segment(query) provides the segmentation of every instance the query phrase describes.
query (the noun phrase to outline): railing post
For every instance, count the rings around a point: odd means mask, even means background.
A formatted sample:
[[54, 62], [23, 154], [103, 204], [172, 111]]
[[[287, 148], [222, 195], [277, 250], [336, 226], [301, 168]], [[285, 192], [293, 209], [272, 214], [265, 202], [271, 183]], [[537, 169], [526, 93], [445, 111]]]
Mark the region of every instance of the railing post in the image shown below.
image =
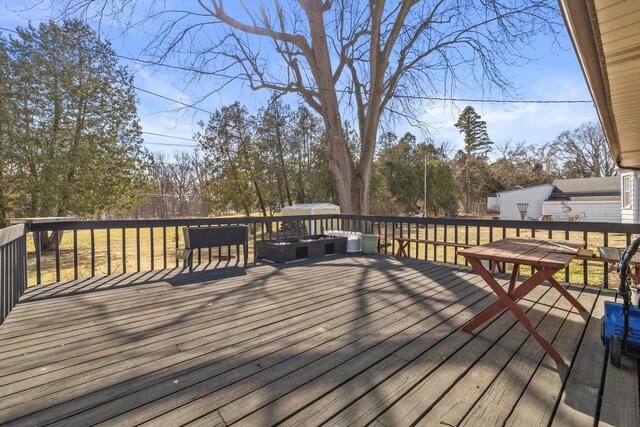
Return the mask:
[[36, 284], [39, 285], [41, 284], [41, 236], [40, 231], [34, 233], [36, 258]]
[[[610, 288], [609, 287], [609, 280], [608, 263], [604, 262], [603, 265], [603, 277], [604, 275], [603, 286], [606, 289]], [[606, 247], [608, 247], [609, 243], [609, 236], [607, 230], [606, 232], [605, 230], [603, 239], [605, 248]]]
[[28, 230], [28, 226], [21, 224], [0, 229], [0, 325], [6, 318], [17, 303], [27, 287], [27, 261], [26, 242]]
[[74, 280], [78, 280], [78, 247], [77, 230], [73, 230], [73, 262], [74, 276]]
[[106, 238], [107, 258], [107, 275], [111, 275], [112, 270], [111, 263], [111, 229], [107, 227], [106, 232]]
[[[95, 233], [93, 227], [90, 231], [90, 236], [91, 256], [91, 277], [95, 277]], [[56, 235], [56, 239], [57, 241], [57, 237]]]
[[56, 280], [58, 283], [61, 279], [60, 270], [60, 243], [59, 232], [57, 229], [54, 233], [54, 239], [55, 261], [55, 270]]

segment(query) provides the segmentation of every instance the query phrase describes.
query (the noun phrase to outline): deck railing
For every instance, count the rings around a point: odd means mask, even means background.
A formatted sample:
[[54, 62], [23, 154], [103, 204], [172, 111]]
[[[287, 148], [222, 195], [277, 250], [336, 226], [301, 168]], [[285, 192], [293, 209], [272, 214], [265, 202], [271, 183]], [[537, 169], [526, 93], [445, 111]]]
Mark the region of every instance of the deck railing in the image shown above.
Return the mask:
[[[618, 223], [518, 221], [460, 218], [447, 218], [380, 216], [340, 215], [341, 222], [352, 222], [356, 228], [379, 234], [381, 243], [379, 252], [395, 254], [397, 249], [397, 238], [406, 238], [424, 240], [434, 243], [409, 243], [406, 252], [410, 257], [458, 265], [467, 265], [463, 257], [458, 255], [459, 244], [478, 245], [509, 237], [525, 237], [547, 239], [582, 240], [586, 243], [586, 247], [597, 254], [600, 247], [628, 247], [634, 234], [640, 234], [640, 224], [624, 224]], [[610, 287], [608, 269], [613, 265], [596, 258], [578, 257], [564, 272], [562, 279], [568, 283], [585, 283], [589, 285], [598, 285], [606, 288]]]
[[27, 229], [25, 225], [16, 225], [4, 229], [0, 229], [0, 323], [2, 323], [24, 292], [27, 286], [26, 240], [26, 233]]
[[[407, 253], [409, 257], [457, 265], [465, 265], [465, 259], [458, 254], [461, 245], [476, 245], [514, 236], [537, 238], [572, 239], [584, 240], [588, 247], [597, 252], [597, 247], [627, 247], [634, 234], [640, 234], [640, 224], [628, 224], [575, 222], [503, 221], [479, 219], [349, 215], [311, 215], [313, 216], [212, 218], [153, 220], [111, 220], [105, 221], [35, 222], [28, 227], [20, 225], [0, 230], [0, 278], [3, 320], [27, 286], [100, 276], [179, 267], [181, 262], [174, 256], [184, 245], [181, 227], [204, 226], [247, 225], [249, 229], [249, 261], [253, 262], [255, 241], [299, 233], [320, 234], [328, 230], [357, 230], [380, 235], [379, 253], [396, 254], [398, 238], [417, 239], [420, 243], [409, 243]], [[602, 260], [581, 258], [574, 261], [564, 272], [562, 280], [572, 283], [586, 283], [590, 285], [609, 286], [608, 264]], [[194, 263], [212, 265], [235, 263], [232, 252], [206, 249], [195, 252]], [[49, 251], [41, 247], [41, 233], [49, 233], [53, 247]], [[306, 227], [298, 227], [302, 222]]]
[[[309, 233], [321, 234], [326, 230], [340, 228], [341, 223], [338, 215], [312, 215], [314, 216], [205, 218], [189, 219], [82, 221], [41, 223], [32, 223], [31, 230], [34, 235], [35, 247], [31, 248], [29, 259], [29, 283], [38, 285], [43, 283], [99, 276], [180, 267], [180, 261], [175, 256], [184, 246], [182, 227], [213, 227], [231, 225], [247, 225], [249, 229], [249, 255], [253, 262], [255, 241]], [[194, 264], [228, 262], [233, 255], [229, 251], [198, 249], [194, 254]], [[40, 247], [41, 233], [52, 234], [53, 247], [47, 252]], [[298, 227], [303, 222], [306, 227]]]

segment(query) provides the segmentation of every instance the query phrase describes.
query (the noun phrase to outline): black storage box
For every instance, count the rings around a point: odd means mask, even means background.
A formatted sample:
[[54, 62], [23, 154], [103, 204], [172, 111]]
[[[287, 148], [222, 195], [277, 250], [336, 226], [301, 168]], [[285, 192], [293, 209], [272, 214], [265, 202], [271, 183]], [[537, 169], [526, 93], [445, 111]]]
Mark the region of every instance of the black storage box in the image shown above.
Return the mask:
[[290, 238], [278, 240], [270, 240], [256, 241], [255, 248], [257, 258], [277, 263], [281, 263], [310, 258], [318, 258], [326, 255], [346, 253], [347, 238], [322, 235], [311, 235], [298, 238]]

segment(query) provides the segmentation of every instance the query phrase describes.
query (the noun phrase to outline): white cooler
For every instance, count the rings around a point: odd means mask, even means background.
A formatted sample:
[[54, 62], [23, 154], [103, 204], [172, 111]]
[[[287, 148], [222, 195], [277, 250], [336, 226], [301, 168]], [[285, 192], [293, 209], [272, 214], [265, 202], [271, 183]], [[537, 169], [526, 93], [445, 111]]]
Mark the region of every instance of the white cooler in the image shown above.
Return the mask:
[[352, 253], [361, 252], [361, 248], [360, 237], [363, 234], [360, 232], [356, 232], [336, 230], [331, 230], [323, 232], [326, 235], [338, 237], [348, 237], [346, 253]]

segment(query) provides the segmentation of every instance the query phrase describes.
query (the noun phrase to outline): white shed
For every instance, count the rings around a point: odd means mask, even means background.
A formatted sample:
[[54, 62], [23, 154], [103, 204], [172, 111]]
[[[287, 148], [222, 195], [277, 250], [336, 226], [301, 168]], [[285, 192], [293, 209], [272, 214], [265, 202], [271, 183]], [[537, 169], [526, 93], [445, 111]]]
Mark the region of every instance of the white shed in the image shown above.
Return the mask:
[[487, 212], [499, 212], [500, 210], [499, 199], [497, 195], [493, 195], [495, 196], [488, 196], [487, 199]]
[[521, 215], [518, 207], [518, 203], [523, 203], [528, 204], [525, 216], [525, 220], [538, 220], [541, 216], [543, 203], [550, 195], [554, 188], [551, 184], [541, 184], [533, 186], [521, 188], [517, 188], [503, 191], [497, 193], [499, 203], [500, 215], [500, 219], [505, 220], [521, 220]]
[[[289, 206], [283, 207], [281, 211], [281, 216], [292, 216], [313, 215], [336, 214], [340, 214], [340, 207], [330, 203], [308, 203], [304, 204], [296, 204]], [[305, 224], [310, 234], [316, 234], [316, 228], [319, 232], [319, 221], [305, 221]]]

